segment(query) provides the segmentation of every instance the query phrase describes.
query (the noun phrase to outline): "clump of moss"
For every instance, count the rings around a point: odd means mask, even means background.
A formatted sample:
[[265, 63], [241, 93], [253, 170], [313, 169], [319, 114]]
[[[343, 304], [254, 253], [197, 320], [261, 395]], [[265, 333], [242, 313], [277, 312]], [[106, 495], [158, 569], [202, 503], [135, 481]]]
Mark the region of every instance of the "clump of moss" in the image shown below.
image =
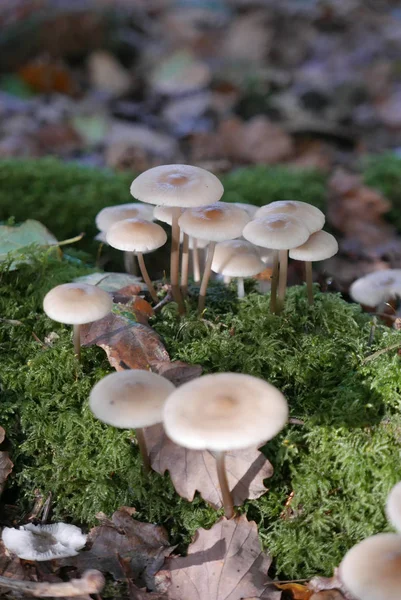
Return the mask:
[[385, 215], [391, 223], [396, 226], [397, 230], [401, 232], [401, 157], [390, 153], [384, 153], [383, 155], [371, 157], [364, 162], [364, 179], [366, 184], [382, 192], [387, 199], [392, 203], [392, 209]]

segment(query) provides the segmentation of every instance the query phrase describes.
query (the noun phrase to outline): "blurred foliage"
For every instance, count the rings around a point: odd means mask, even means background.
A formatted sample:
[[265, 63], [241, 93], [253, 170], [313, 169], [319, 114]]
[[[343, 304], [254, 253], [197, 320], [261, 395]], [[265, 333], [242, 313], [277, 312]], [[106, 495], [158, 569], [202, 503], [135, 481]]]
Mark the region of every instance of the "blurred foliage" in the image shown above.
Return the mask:
[[391, 210], [386, 216], [391, 223], [396, 226], [397, 230], [401, 232], [401, 157], [393, 153], [384, 153], [384, 154], [367, 158], [363, 163], [364, 179], [366, 184], [380, 191], [391, 202], [392, 206]]

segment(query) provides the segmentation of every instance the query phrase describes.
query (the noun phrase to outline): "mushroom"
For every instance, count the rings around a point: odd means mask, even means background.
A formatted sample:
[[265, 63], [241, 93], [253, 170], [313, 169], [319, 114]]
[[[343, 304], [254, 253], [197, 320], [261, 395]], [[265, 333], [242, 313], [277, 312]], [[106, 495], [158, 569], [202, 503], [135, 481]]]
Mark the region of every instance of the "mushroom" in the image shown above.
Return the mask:
[[246, 211], [251, 219], [255, 218], [256, 213], [259, 209], [259, 207], [255, 205], [247, 203], [235, 202], [232, 203], [232, 204]]
[[225, 452], [259, 445], [274, 437], [286, 424], [288, 416], [288, 404], [282, 393], [272, 385], [260, 379], [248, 375], [233, 373], [222, 373], [204, 376], [186, 383], [172, 393], [165, 403], [163, 420], [166, 432], [172, 441], [184, 447], [196, 450], [211, 450], [216, 458], [217, 472], [223, 500], [225, 516], [231, 519], [234, 515], [234, 507], [227, 479], [225, 464]]
[[261, 272], [265, 269], [265, 264], [260, 257], [257, 248], [248, 241], [235, 239], [216, 244], [211, 270], [231, 279], [232, 277], [237, 278], [237, 290], [238, 298], [244, 298], [245, 294], [244, 287], [244, 277], [251, 277]]
[[349, 292], [351, 297], [354, 301], [369, 307], [376, 307], [394, 297], [401, 297], [401, 269], [388, 269], [373, 272], [358, 279], [351, 284]]
[[[262, 218], [258, 218], [248, 223], [244, 228], [243, 235], [245, 239], [256, 245], [274, 249], [273, 260], [273, 269], [271, 295], [271, 313], [280, 312], [284, 303], [287, 280], [288, 256], [288, 250], [304, 243], [309, 238], [310, 232], [304, 223], [296, 218], [287, 214], [275, 213], [271, 213]], [[277, 288], [278, 286], [278, 298], [276, 301]], [[280, 268], [279, 281], [278, 276], [279, 264]]]
[[185, 314], [185, 307], [179, 287], [179, 256], [180, 230], [178, 222], [182, 208], [196, 207], [213, 203], [219, 201], [224, 191], [223, 187], [219, 179], [211, 173], [201, 168], [188, 165], [179, 165], [175, 164], [155, 167], [146, 171], [137, 177], [131, 184], [131, 194], [138, 200], [152, 204], [174, 207], [172, 226], [171, 262], [170, 274], [173, 296], [178, 305], [180, 314]]
[[[102, 242], [107, 242], [106, 238], [106, 234], [109, 228], [116, 222], [131, 218], [138, 218], [153, 222], [153, 212], [152, 207], [139, 203], [127, 203], [125, 204], [117, 205], [103, 208], [97, 215], [95, 219], [96, 225], [100, 232], [95, 239], [96, 239]], [[124, 252], [124, 264], [127, 273], [133, 273], [134, 271], [133, 258], [134, 260], [134, 254], [130, 252]]]
[[31, 523], [21, 526], [18, 529], [14, 528], [4, 527], [2, 534], [2, 539], [7, 550], [16, 555], [21, 559], [33, 561], [44, 561], [70, 557], [77, 555], [79, 550], [85, 546], [87, 537], [78, 526], [73, 525], [60, 522], [61, 523], [36, 525]]
[[309, 305], [313, 305], [313, 287], [312, 262], [325, 260], [335, 255], [338, 251], [338, 243], [334, 236], [324, 231], [320, 230], [312, 234], [305, 243], [289, 251], [289, 257], [296, 260], [305, 261], [305, 272], [307, 287], [307, 292]]
[[151, 296], [154, 302], [158, 302], [157, 294], [150, 278], [144, 261], [143, 254], [149, 253], [157, 249], [165, 244], [167, 240], [167, 235], [163, 228], [158, 224], [140, 219], [126, 219], [111, 226], [106, 235], [107, 243], [111, 246], [117, 249], [136, 253], [141, 273]]
[[107, 424], [124, 429], [135, 429], [136, 436], [145, 472], [150, 472], [150, 463], [143, 428], [162, 422], [163, 406], [168, 396], [175, 390], [175, 386], [168, 380], [161, 376], [146, 370], [127, 370], [113, 373], [100, 380], [91, 390], [89, 401], [90, 408], [95, 417]]
[[387, 499], [386, 506], [386, 514], [389, 521], [398, 532], [401, 533], [401, 481], [392, 488]]
[[103, 318], [112, 310], [113, 303], [110, 295], [105, 291], [96, 286], [83, 283], [68, 283], [57, 286], [48, 292], [43, 301], [43, 307], [44, 311], [49, 317], [55, 321], [73, 326], [73, 338], [75, 354], [80, 358], [80, 326]]
[[323, 228], [325, 221], [325, 217], [324, 213], [314, 206], [304, 202], [289, 200], [282, 201], [276, 201], [261, 207], [257, 211], [254, 217], [256, 219], [263, 218], [272, 214], [284, 214], [295, 217], [304, 223], [310, 232], [313, 233]]
[[243, 228], [249, 220], [248, 214], [243, 210], [228, 203], [219, 202], [214, 204], [184, 211], [178, 222], [183, 232], [198, 239], [208, 240], [209, 242], [207, 258], [200, 288], [198, 308], [200, 314], [204, 309], [207, 286], [209, 281], [214, 252], [216, 243], [236, 238], [242, 235]]
[[339, 568], [339, 576], [347, 591], [358, 600], [399, 600], [401, 585], [401, 535], [389, 533], [382, 533], [368, 538], [351, 548], [344, 557]]

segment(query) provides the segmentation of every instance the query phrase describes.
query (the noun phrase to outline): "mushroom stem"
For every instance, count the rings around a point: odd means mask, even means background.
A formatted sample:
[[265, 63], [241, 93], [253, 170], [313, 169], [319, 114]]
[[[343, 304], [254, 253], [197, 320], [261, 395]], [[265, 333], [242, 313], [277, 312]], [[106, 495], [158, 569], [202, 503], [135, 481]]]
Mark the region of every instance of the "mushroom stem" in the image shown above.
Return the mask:
[[199, 295], [198, 309], [198, 313], [201, 314], [205, 307], [206, 292], [211, 273], [211, 269], [216, 243], [217, 242], [210, 242], [208, 249], [207, 258], [203, 274]]
[[137, 441], [141, 456], [143, 464], [143, 470], [145, 474], [149, 474], [151, 470], [151, 466], [145, 437], [143, 428], [137, 428], [135, 431]]
[[139, 267], [142, 275], [143, 279], [147, 286], [150, 294], [154, 302], [157, 304], [159, 300], [156, 291], [150, 278], [144, 261], [143, 254], [138, 252], [137, 255]]
[[237, 277], [237, 295], [239, 299], [241, 299], [245, 297], [244, 280], [244, 279], [239, 277], [238, 279]]
[[216, 465], [219, 484], [222, 495], [225, 517], [229, 519], [233, 518], [234, 514], [234, 506], [233, 501], [229, 487], [226, 470], [225, 463], [225, 451], [214, 453], [216, 461]]
[[187, 296], [188, 284], [188, 278], [189, 256], [189, 236], [186, 234], [184, 234], [182, 251], [181, 274], [181, 291], [184, 298]]
[[196, 238], [192, 238], [192, 253], [193, 273], [193, 277], [195, 282], [200, 282], [201, 277], [200, 276], [200, 269], [199, 252], [197, 244], [197, 240]]
[[277, 311], [277, 292], [279, 272], [279, 251], [274, 249], [273, 254], [273, 267], [271, 279], [271, 287], [270, 310], [274, 315]]
[[279, 313], [282, 311], [284, 304], [287, 284], [288, 262], [288, 250], [279, 250], [279, 262], [280, 266], [279, 273], [278, 292], [277, 303], [278, 304], [277, 309]]
[[138, 274], [137, 273], [136, 265], [135, 262], [135, 253], [130, 251], [124, 251], [124, 266], [126, 273], [134, 275]]
[[178, 306], [179, 314], [181, 315], [185, 314], [185, 306], [179, 286], [179, 266], [180, 232], [180, 228], [178, 222], [178, 220], [181, 214], [181, 210], [178, 206], [173, 208], [171, 252], [170, 273], [170, 278], [173, 297]]
[[229, 276], [223, 276], [223, 282], [225, 285], [229, 285], [231, 282], [231, 277]]
[[305, 261], [305, 273], [307, 289], [308, 302], [311, 307], [314, 303], [313, 290], [313, 281], [312, 266], [312, 262], [310, 261]]
[[79, 324], [74, 324], [73, 327], [73, 335], [74, 353], [77, 357], [80, 362], [81, 359], [81, 348], [80, 333], [81, 325]]

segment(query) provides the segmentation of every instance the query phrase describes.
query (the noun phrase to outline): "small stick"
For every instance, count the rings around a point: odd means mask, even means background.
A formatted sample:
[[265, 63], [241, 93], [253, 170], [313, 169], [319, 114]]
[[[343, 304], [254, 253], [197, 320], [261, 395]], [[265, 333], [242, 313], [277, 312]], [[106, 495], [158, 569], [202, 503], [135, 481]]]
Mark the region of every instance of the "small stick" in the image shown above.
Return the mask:
[[237, 278], [237, 295], [239, 299], [241, 299], [245, 297], [244, 280], [243, 278]]
[[205, 308], [206, 292], [211, 273], [211, 269], [214, 253], [216, 242], [210, 242], [208, 250], [207, 258], [203, 275], [199, 294], [198, 313], [201, 314]]
[[222, 495], [225, 517], [229, 519], [233, 518], [234, 514], [234, 508], [233, 501], [229, 487], [226, 470], [225, 463], [225, 451], [221, 452], [215, 452], [216, 465], [219, 484]]
[[134, 275], [136, 275], [135, 254], [134, 252], [128, 251], [124, 251], [124, 266], [126, 273]]
[[281, 312], [284, 306], [285, 297], [287, 284], [288, 262], [288, 250], [279, 250], [279, 262], [280, 266], [278, 287], [278, 291], [277, 302], [278, 306], [277, 308], [279, 313]]
[[305, 261], [305, 274], [307, 289], [307, 293], [309, 306], [312, 306], [314, 304], [313, 287], [313, 283], [312, 262], [310, 261]]
[[175, 301], [178, 305], [179, 315], [185, 315], [185, 306], [179, 286], [179, 271], [180, 237], [180, 228], [178, 222], [182, 210], [178, 207], [174, 207], [173, 211], [172, 228], [171, 254], [170, 269], [170, 277], [173, 296]]
[[148, 288], [150, 294], [154, 302], [157, 304], [159, 300], [156, 291], [150, 278], [144, 261], [143, 254], [138, 252], [137, 255], [138, 262], [141, 273], [144, 280]]
[[145, 475], [149, 474], [151, 470], [151, 466], [145, 437], [143, 428], [137, 428], [135, 431], [137, 441], [141, 456], [143, 463], [143, 468]]
[[389, 351], [394, 350], [401, 347], [401, 345], [399, 341], [398, 343], [379, 350], [370, 355], [364, 359], [362, 360], [362, 364], [366, 364], [368, 362], [375, 359], [385, 353]]
[[188, 289], [188, 278], [189, 256], [189, 236], [186, 234], [184, 234], [182, 253], [181, 272], [181, 289], [184, 299], [187, 295]]
[[81, 359], [81, 348], [80, 333], [81, 325], [79, 324], [74, 324], [73, 327], [73, 336], [74, 352], [80, 362]]
[[275, 315], [277, 311], [277, 292], [279, 272], [279, 251], [274, 249], [273, 254], [273, 269], [271, 279], [271, 289], [270, 308], [270, 312]]
[[85, 571], [80, 579], [73, 579], [67, 582], [59, 582], [55, 583], [19, 581], [6, 577], [0, 576], [0, 586], [28, 594], [32, 596], [41, 598], [46, 597], [74, 597], [100, 593], [105, 584], [105, 579], [100, 571], [92, 569]]
[[200, 276], [200, 270], [199, 253], [197, 244], [197, 240], [196, 238], [192, 238], [192, 252], [193, 274], [194, 282], [200, 282], [201, 277]]

